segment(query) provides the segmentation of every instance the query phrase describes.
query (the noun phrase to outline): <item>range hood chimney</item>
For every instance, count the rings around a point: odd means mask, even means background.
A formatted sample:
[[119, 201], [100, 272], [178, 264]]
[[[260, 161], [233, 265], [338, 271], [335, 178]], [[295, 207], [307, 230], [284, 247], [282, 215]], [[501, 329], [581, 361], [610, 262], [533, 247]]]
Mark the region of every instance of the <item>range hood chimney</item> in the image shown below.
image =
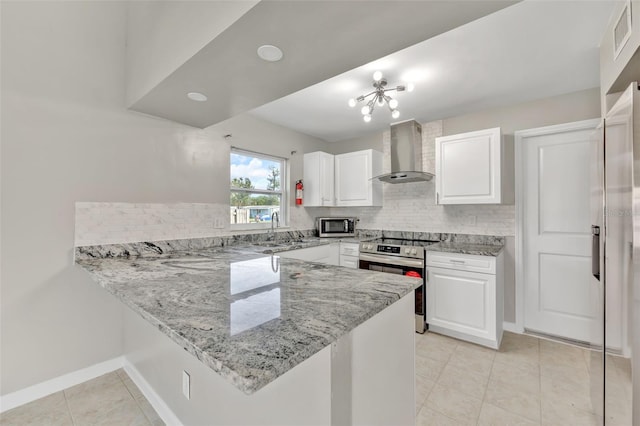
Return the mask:
[[391, 173], [378, 176], [376, 178], [385, 183], [405, 183], [426, 181], [430, 181], [434, 175], [423, 171], [422, 166], [422, 130], [421, 125], [414, 120], [411, 120], [391, 125], [390, 155], [391, 157]]

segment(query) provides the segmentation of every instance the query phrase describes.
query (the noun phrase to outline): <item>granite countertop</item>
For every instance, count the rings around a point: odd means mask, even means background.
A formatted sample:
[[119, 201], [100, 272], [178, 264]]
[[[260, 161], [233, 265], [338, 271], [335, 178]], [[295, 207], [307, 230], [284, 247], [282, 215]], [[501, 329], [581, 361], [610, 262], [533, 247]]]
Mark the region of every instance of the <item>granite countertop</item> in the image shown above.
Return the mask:
[[93, 254], [88, 248], [76, 249], [76, 263], [90, 274], [95, 281], [185, 349], [248, 395], [253, 393], [316, 353], [412, 291], [422, 283], [420, 279], [282, 258], [276, 255], [266, 255], [264, 250], [282, 251], [328, 243], [332, 241], [309, 239], [305, 241], [268, 248], [266, 243], [234, 246], [184, 249], [166, 253], [159, 248], [173, 244], [169, 242], [163, 246], [149, 243], [137, 251], [145, 255], [130, 255], [133, 245], [122, 246], [119, 250], [127, 256], [117, 257], [113, 248], [99, 245]]
[[428, 251], [454, 253], [497, 257], [503, 250], [503, 245], [479, 244], [464, 242], [440, 242], [426, 246], [425, 250]]

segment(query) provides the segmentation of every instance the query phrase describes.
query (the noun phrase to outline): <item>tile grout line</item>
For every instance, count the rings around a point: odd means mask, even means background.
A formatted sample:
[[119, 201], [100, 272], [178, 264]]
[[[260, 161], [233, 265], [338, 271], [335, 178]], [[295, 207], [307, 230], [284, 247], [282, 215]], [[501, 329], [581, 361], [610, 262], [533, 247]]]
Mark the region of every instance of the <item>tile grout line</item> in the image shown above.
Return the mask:
[[542, 371], [541, 354], [540, 339], [538, 339], [537, 342], [538, 352], [537, 350], [538, 356], [538, 388], [540, 397], [539, 400], [540, 425], [541, 424], [543, 423], [542, 394], [542, 387], [541, 383], [542, 379]]
[[63, 390], [62, 392], [65, 400], [65, 404], [67, 408], [68, 413], [72, 423], [72, 425], [76, 426], [76, 422], [73, 416], [65, 390]]
[[[134, 396], [132, 392], [126, 384], [125, 381], [120, 374], [117, 374], [122, 384], [125, 388], [135, 403], [138, 408], [142, 413], [144, 417], [151, 426], [152, 422], [152, 421], [145, 412], [140, 405], [140, 401]], [[131, 379], [130, 378], [127, 373], [127, 378]], [[125, 373], [126, 375], [126, 370]], [[134, 385], [135, 387], [135, 382]]]

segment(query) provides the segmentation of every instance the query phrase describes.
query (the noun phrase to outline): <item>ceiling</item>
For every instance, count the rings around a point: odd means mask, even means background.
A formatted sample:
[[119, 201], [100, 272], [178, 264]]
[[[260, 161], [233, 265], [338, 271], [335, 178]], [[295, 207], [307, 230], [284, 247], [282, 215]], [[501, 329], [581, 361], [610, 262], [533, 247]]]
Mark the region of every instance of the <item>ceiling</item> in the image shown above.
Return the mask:
[[[382, 1], [324, 0], [262, 0], [243, 15], [162, 81], [133, 103], [130, 109], [203, 128], [283, 97], [354, 68], [512, 5], [516, 1], [494, 0], [437, 1], [391, 0]], [[284, 50], [284, 60], [268, 64], [257, 57], [256, 49], [263, 44], [273, 44]], [[193, 102], [186, 97], [187, 92], [200, 92], [208, 96], [208, 102]]]
[[[524, 1], [442, 34], [257, 108], [250, 113], [260, 118], [329, 141], [340, 141], [387, 129], [390, 123], [413, 118], [421, 122], [461, 115], [487, 108], [504, 106], [599, 86], [599, 44], [615, 3], [610, 1]], [[411, 82], [415, 83], [415, 91], [391, 95], [399, 101], [400, 118], [394, 120], [386, 107], [376, 107], [369, 123], [364, 123], [360, 110], [361, 104], [352, 109], [346, 104], [349, 99], [372, 91], [372, 75], [375, 70], [381, 70], [391, 86]]]

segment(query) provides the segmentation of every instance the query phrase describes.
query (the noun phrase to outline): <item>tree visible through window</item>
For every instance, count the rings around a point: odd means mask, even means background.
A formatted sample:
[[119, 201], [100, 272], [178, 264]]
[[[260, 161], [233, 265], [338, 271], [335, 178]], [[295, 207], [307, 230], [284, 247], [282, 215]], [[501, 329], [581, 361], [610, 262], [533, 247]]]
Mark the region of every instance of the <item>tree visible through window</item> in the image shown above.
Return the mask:
[[230, 158], [230, 219], [232, 224], [270, 223], [273, 212], [278, 212], [281, 223], [285, 220], [282, 215], [285, 205], [284, 194], [282, 187], [285, 160], [264, 155], [232, 150]]

